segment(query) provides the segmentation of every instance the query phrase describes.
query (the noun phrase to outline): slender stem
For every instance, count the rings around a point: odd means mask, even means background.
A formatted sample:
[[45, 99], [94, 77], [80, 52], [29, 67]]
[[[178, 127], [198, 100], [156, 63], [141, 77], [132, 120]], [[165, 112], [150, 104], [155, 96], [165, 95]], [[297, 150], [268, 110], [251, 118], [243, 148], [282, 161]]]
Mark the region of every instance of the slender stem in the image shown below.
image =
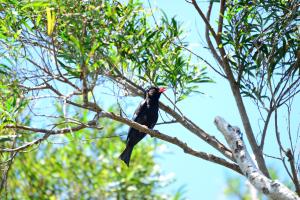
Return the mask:
[[[214, 47], [212, 42], [210, 38], [210, 33], [209, 28], [206, 24], [205, 34], [206, 40], [209, 48], [212, 53], [213, 56], [221, 67], [223, 64], [222, 60], [215, 49], [215, 47]], [[212, 0], [209, 5], [206, 17], [209, 23], [210, 20], [210, 17], [213, 4]]]
[[296, 189], [296, 193], [297, 193], [299, 197], [300, 195], [300, 187], [298, 178], [297, 173], [297, 171], [295, 167], [294, 157], [292, 152], [289, 148], [286, 153], [287, 158], [288, 156], [288, 160], [290, 163], [291, 169], [293, 177], [292, 180], [294, 184]]
[[215, 32], [210, 24], [209, 20], [207, 19], [202, 11], [195, 0], [192, 0], [192, 3], [195, 8], [202, 19], [205, 23], [211, 33], [215, 40], [217, 39], [217, 36]]
[[260, 149], [263, 150], [265, 141], [265, 137], [266, 137], [267, 130], [269, 123], [270, 120], [272, 115], [273, 111], [274, 110], [270, 109], [267, 115], [267, 117], [265, 121], [263, 131], [260, 145]]

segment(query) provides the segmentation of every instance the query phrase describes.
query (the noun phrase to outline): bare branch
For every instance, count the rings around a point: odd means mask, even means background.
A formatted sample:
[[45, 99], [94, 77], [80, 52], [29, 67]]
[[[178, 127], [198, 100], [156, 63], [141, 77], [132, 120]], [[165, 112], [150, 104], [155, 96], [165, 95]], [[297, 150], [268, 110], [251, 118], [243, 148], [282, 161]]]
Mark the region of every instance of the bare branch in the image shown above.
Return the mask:
[[172, 121], [165, 121], [157, 123], [156, 125], [168, 124], [179, 123], [175, 120], [170, 120]]
[[278, 119], [277, 108], [275, 108], [275, 118], [274, 116], [275, 120], [274, 118], [275, 124], [275, 132], [276, 138], [280, 151], [281, 153], [281, 151], [285, 153], [286, 155], [286, 150], [284, 149], [282, 144], [281, 142], [280, 133], [278, 127]]

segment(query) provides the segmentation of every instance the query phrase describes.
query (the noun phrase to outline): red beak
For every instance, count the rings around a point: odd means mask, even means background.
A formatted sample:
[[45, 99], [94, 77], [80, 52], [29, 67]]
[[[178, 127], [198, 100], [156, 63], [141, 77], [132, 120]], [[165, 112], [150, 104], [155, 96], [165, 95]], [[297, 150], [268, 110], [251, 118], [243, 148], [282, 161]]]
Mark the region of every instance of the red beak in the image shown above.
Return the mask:
[[159, 93], [162, 93], [166, 91], [166, 88], [162, 88], [164, 87], [160, 88], [159, 89]]

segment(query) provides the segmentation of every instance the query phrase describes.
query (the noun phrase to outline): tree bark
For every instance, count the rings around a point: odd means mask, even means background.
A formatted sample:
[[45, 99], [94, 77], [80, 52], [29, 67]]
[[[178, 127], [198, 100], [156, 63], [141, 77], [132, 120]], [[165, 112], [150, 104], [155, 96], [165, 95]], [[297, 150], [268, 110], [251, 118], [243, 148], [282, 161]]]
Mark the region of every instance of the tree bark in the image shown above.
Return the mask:
[[300, 199], [294, 192], [290, 190], [284, 185], [277, 180], [272, 180], [268, 178], [259, 170], [250, 156], [243, 141], [242, 135], [240, 130], [238, 127], [234, 127], [227, 123], [224, 119], [220, 117], [216, 117], [214, 122], [218, 129], [224, 136], [233, 153], [235, 159], [237, 163], [242, 171], [244, 175], [255, 188], [264, 194], [271, 199], [276, 200], [295, 200]]

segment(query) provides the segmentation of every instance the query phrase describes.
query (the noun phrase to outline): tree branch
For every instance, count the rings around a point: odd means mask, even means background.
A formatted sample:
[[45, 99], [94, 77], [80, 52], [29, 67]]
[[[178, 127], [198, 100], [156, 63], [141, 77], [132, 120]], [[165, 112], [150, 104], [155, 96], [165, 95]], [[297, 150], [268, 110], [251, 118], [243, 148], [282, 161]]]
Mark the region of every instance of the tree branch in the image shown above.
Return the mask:
[[[27, 143], [21, 146], [11, 149], [0, 149], [0, 152], [17, 152], [25, 149], [41, 142], [47, 139], [50, 135], [63, 134], [69, 133], [71, 132], [78, 131], [85, 128], [89, 127], [94, 128], [93, 124], [94, 120], [89, 122], [87, 123], [89, 124], [81, 124], [75, 127], [71, 128], [64, 128], [56, 130], [46, 129], [36, 128], [27, 126], [17, 125], [5, 125], [4, 128], [9, 129], [14, 129], [30, 131], [37, 133], [44, 133], [43, 137], [37, 139], [33, 141]], [[91, 126], [89, 125], [90, 123], [91, 125]]]
[[[262, 152], [257, 143], [254, 136], [250, 122], [241, 96], [239, 86], [235, 79], [229, 64], [228, 60], [224, 47], [222, 47], [218, 48], [222, 58], [216, 57], [217, 54], [215, 50], [212, 45], [210, 48], [213, 48], [212, 52], [215, 51], [213, 54], [221, 66], [222, 66], [230, 85], [233, 94], [240, 114], [246, 134], [252, 149], [256, 157], [257, 161], [259, 167], [262, 171], [267, 177], [270, 177], [264, 160]], [[211, 42], [208, 34], [206, 30], [206, 37], [207, 41], [211, 43]], [[221, 42], [216, 40], [218, 47], [222, 43], [218, 43]], [[208, 10], [208, 17], [210, 17], [210, 13]]]
[[267, 130], [269, 123], [269, 122], [271, 118], [271, 116], [273, 112], [273, 108], [270, 108], [270, 110], [268, 112], [265, 122], [263, 130], [262, 135], [260, 146], [260, 149], [263, 151], [265, 141]]
[[205, 24], [208, 28], [215, 40], [217, 39], [217, 36], [215, 32], [211, 26], [208, 19], [207, 19], [202, 11], [195, 0], [192, 0], [192, 3], [195, 8], [200, 16], [204, 22]]
[[221, 43], [222, 30], [223, 26], [223, 22], [225, 10], [225, 5], [226, 1], [225, 0], [221, 0], [220, 3], [220, 10], [219, 15], [218, 26], [217, 37], [216, 39], [218, 43]]
[[299, 199], [296, 194], [281, 183], [276, 180], [272, 180], [268, 178], [257, 168], [249, 154], [243, 141], [239, 127], [234, 127], [227, 123], [224, 119], [220, 117], [216, 117], [214, 122], [220, 132], [222, 132], [226, 140], [232, 151], [234, 156], [244, 175], [250, 182], [255, 188], [267, 196], [272, 199], [289, 200], [295, 200]]
[[[215, 48], [212, 43], [211, 39], [210, 38], [209, 32], [209, 28], [206, 24], [205, 34], [206, 40], [209, 48], [212, 53], [213, 56], [220, 66], [224, 65], [223, 64], [222, 60], [218, 54]], [[213, 4], [213, 2], [211, 1], [208, 8], [207, 13], [207, 18], [208, 22], [210, 21], [210, 17]]]
[[209, 154], [204, 152], [196, 151], [191, 148], [185, 143], [175, 137], [172, 137], [168, 135], [161, 133], [161, 132], [149, 129], [145, 126], [128, 119], [115, 114], [114, 113], [102, 111], [99, 114], [100, 117], [105, 117], [128, 125], [140, 131], [148, 134], [152, 136], [168, 142], [182, 148], [185, 153], [189, 154], [202, 159], [213, 162], [231, 169], [237, 173], [241, 173], [240, 169], [239, 168], [235, 163], [229, 162], [226, 160], [222, 158], [216, 156], [212, 154]]
[[[206, 18], [195, 0], [193, 0], [192, 3], [203, 20], [206, 25], [206, 39], [209, 47], [214, 57], [223, 69], [230, 84], [231, 89], [233, 94], [240, 114], [246, 134], [252, 149], [257, 159], [258, 166], [267, 177], [270, 177], [264, 160], [262, 152], [257, 143], [254, 136], [250, 122], [241, 96], [239, 86], [235, 79], [228, 60], [226, 52], [224, 48], [221, 43], [221, 41], [217, 40], [217, 37], [209, 22], [210, 15], [212, 6], [212, 2], [211, 1], [208, 10]], [[211, 32], [214, 39], [217, 44], [218, 49], [220, 53], [221, 57], [217, 54], [216, 50], [213, 46], [212, 42], [208, 33]], [[222, 19], [220, 22], [222, 23]], [[217, 33], [220, 34], [222, 33]]]
[[[223, 144], [214, 137], [207, 133], [195, 124], [189, 119], [186, 116], [178, 114], [178, 113], [168, 106], [164, 104], [161, 102], [159, 102], [159, 107], [171, 116], [178, 122], [183, 126], [200, 138], [216, 149], [226, 157], [231, 160], [234, 161], [231, 151]], [[120, 80], [117, 79], [118, 82], [125, 86], [125, 88], [129, 90], [132, 93], [137, 96], [143, 96], [143, 92], [139, 91], [139, 87], [137, 87], [133, 84], [127, 82], [126, 79]], [[122, 76], [118, 78], [122, 79]]]

